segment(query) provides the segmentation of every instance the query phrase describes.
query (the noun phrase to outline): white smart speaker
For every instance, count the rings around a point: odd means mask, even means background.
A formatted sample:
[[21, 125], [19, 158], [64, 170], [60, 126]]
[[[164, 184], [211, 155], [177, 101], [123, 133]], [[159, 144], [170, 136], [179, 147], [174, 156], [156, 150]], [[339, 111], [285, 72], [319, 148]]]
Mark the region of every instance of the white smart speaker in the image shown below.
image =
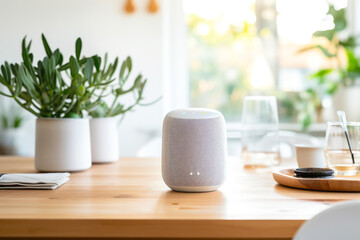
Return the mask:
[[196, 108], [187, 108], [171, 111], [165, 116], [163, 124], [162, 143], [162, 173], [163, 179], [167, 186], [176, 191], [189, 192], [205, 192], [217, 190], [225, 180], [226, 172], [227, 143], [225, 121], [223, 115], [218, 111], [210, 109]]

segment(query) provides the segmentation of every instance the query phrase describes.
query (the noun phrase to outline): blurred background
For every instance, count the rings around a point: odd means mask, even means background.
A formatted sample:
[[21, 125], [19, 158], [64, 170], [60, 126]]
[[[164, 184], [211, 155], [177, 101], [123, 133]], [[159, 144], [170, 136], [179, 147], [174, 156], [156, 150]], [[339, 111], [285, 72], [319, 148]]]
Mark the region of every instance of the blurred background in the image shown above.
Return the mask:
[[[223, 113], [227, 121], [231, 154], [237, 155], [243, 97], [249, 95], [273, 95], [277, 97], [281, 129], [323, 137], [325, 133], [326, 122], [336, 120], [335, 110], [345, 110], [350, 121], [360, 121], [360, 73], [358, 39], [360, 31], [360, 2], [353, 0], [197, 0], [51, 0], [0, 0], [0, 62], [21, 60], [21, 41], [24, 36], [33, 40], [32, 50], [35, 56], [45, 56], [41, 41], [41, 33], [45, 34], [51, 45], [62, 50], [66, 59], [74, 50], [74, 43], [77, 37], [82, 37], [84, 54], [104, 54], [108, 52], [110, 58], [132, 56], [135, 74], [141, 72], [148, 80], [145, 92], [145, 101], [151, 102], [161, 96], [161, 100], [149, 106], [137, 106], [133, 112], [127, 113], [119, 126], [120, 156], [155, 156], [159, 155], [162, 120], [165, 114], [172, 109], [183, 107], [205, 107], [217, 109]], [[0, 150], [2, 154], [15, 154], [33, 156], [35, 137], [35, 118], [22, 110], [10, 100], [0, 96], [0, 115], [1, 119]], [[148, 9], [155, 2], [158, 8]], [[129, 13], [129, 4], [134, 8]]]

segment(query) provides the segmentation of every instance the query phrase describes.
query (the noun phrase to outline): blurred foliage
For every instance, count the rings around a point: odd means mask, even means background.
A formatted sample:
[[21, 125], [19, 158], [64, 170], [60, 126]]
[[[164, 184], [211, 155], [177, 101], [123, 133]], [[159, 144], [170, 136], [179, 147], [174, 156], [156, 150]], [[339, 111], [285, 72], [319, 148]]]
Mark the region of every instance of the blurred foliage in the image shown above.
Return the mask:
[[[242, 100], [245, 96], [253, 94], [256, 95], [273, 95], [277, 96], [279, 114], [281, 122], [295, 122], [297, 114], [303, 106], [297, 104], [300, 98], [299, 93], [291, 92], [282, 92], [275, 89], [255, 89], [250, 85], [251, 71], [251, 61], [242, 56], [243, 53], [250, 50], [247, 47], [255, 49], [259, 47], [256, 43], [258, 39], [255, 23], [249, 23], [245, 20], [242, 24], [236, 25], [230, 25], [228, 29], [219, 33], [217, 30], [222, 19], [206, 19], [194, 14], [187, 15], [188, 33], [188, 40], [192, 50], [190, 53], [190, 94], [191, 106], [198, 107], [207, 107], [219, 109], [228, 121], [241, 121]], [[245, 59], [245, 64], [241, 64], [230, 58], [238, 55]], [[239, 53], [234, 53], [237, 44], [243, 47]], [[222, 62], [222, 59], [230, 57], [228, 62]]]
[[333, 5], [329, 5], [329, 9], [327, 13], [329, 15], [333, 18], [334, 28], [323, 31], [318, 31], [313, 34], [313, 38], [320, 38], [325, 39], [324, 44], [317, 44], [308, 46], [300, 50], [299, 53], [312, 50], [318, 50], [329, 60], [330, 68], [321, 69], [309, 76], [310, 86], [299, 100], [299, 119], [302, 123], [304, 130], [316, 119], [315, 115], [320, 113], [322, 108], [321, 101], [325, 95], [334, 95], [340, 86], [344, 86], [345, 87], [357, 85], [360, 77], [360, 69], [359, 60], [354, 51], [355, 47], [358, 46], [357, 40], [357, 36], [349, 35], [346, 31], [347, 26], [346, 9], [335, 9]]
[[2, 103], [1, 102], [0, 107], [1, 128], [2, 129], [4, 130], [7, 129], [15, 128], [15, 129], [19, 128], [23, 125], [25, 117], [23, 115], [21, 111], [21, 108], [16, 105], [11, 103], [6, 105]]
[[[318, 71], [310, 75], [306, 90], [302, 92], [282, 92], [277, 90], [275, 86], [265, 89], [254, 89], [250, 84], [252, 60], [249, 56], [261, 53], [261, 45], [256, 45], [261, 36], [257, 35], [256, 24], [245, 21], [236, 25], [230, 25], [225, 30], [221, 29], [222, 17], [215, 19], [207, 19], [195, 14], [189, 14], [187, 18], [190, 53], [190, 75], [191, 105], [197, 107], [206, 107], [215, 108], [223, 112], [228, 121], [239, 121], [243, 97], [247, 95], [277, 95], [280, 121], [285, 122], [301, 122], [304, 131], [308, 128], [312, 122], [319, 120], [321, 116], [323, 98], [334, 94], [341, 85], [348, 86], [355, 85], [360, 75], [360, 66], [353, 49], [357, 46], [356, 36], [350, 35], [346, 37], [347, 22], [345, 9], [335, 9], [333, 5], [329, 5], [327, 16], [333, 17], [334, 29], [318, 31], [313, 34], [314, 40], [322, 38], [326, 40], [319, 44], [313, 44], [305, 47], [298, 52], [314, 50], [320, 51], [330, 62], [330, 67]], [[236, 45], [242, 46], [241, 52], [235, 53]], [[235, 62], [242, 57], [246, 59], [243, 63]]]
[[218, 30], [221, 28], [222, 18], [216, 19], [207, 19], [195, 14], [190, 14], [187, 16], [188, 32], [188, 40], [192, 50], [190, 53], [190, 91], [191, 105], [195, 107], [206, 107], [215, 108], [221, 111], [227, 119], [233, 121], [240, 120], [240, 114], [242, 106], [242, 100], [244, 96], [248, 95], [251, 89], [248, 70], [246, 67], [239, 67], [231, 61], [224, 63], [224, 58], [229, 57], [226, 53], [231, 52], [233, 56], [234, 45], [238, 44], [243, 46], [248, 44], [252, 44], [256, 36], [256, 26], [245, 21], [238, 25], [229, 25], [226, 29]]

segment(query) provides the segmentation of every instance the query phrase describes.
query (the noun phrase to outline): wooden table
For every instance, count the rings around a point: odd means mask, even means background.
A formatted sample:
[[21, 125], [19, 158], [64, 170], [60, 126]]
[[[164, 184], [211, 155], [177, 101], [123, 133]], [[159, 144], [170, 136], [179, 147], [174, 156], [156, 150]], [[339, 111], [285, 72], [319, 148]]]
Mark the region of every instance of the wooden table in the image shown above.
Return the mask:
[[[350, 199], [360, 198], [360, 193], [342, 193], [320, 192], [292, 189], [277, 185], [269, 172], [244, 171], [235, 161], [230, 162], [231, 169], [226, 184], [218, 191], [207, 193], [181, 193], [170, 191], [161, 180], [160, 159], [121, 158], [117, 163], [94, 165], [90, 170], [71, 174], [71, 180], [56, 190], [0, 190], [0, 237], [14, 237], [99, 238], [227, 238], [250, 239], [290, 239], [302, 223], [335, 202]], [[0, 172], [21, 172], [26, 173], [35, 172], [32, 158], [0, 157]]]

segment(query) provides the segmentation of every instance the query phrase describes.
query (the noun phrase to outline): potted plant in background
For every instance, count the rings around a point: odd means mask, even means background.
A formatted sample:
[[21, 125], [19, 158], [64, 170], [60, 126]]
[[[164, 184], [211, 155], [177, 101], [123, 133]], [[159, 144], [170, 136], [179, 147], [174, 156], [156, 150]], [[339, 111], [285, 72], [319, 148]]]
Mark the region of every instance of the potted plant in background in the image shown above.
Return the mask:
[[21, 129], [23, 125], [24, 121], [24, 117], [20, 110], [16, 105], [12, 104], [0, 104], [0, 116], [1, 120], [0, 141], [0, 154], [9, 155], [19, 155], [20, 153], [19, 144], [18, 144], [22, 134]]
[[[339, 110], [343, 110], [347, 113], [347, 118], [352, 121], [360, 121], [360, 67], [359, 60], [354, 51], [358, 45], [356, 41], [356, 36], [347, 34], [346, 29], [347, 25], [346, 12], [345, 8], [336, 10], [333, 5], [329, 5], [328, 15], [332, 16], [334, 24], [334, 28], [326, 31], [317, 31], [312, 36], [322, 41], [317, 44], [311, 45], [299, 51], [302, 52], [317, 49], [329, 60], [329, 67], [319, 70], [309, 76], [312, 81], [312, 86], [303, 94], [300, 112], [301, 120], [305, 127], [309, 126], [313, 120], [315, 115], [321, 116], [322, 105], [321, 101], [324, 96], [332, 96], [333, 107], [335, 111]], [[334, 120], [336, 118], [334, 113]]]
[[[143, 92], [147, 80], [143, 78], [141, 74], [138, 74], [134, 81], [129, 81], [132, 68], [132, 61], [130, 57], [125, 58], [118, 70], [118, 57], [112, 62], [108, 63], [108, 57], [105, 53], [104, 61], [97, 55], [87, 58], [80, 59], [80, 55], [82, 44], [80, 37], [76, 43], [76, 57], [70, 57], [69, 63], [61, 68], [63, 69], [70, 68], [72, 82], [81, 82], [78, 93], [81, 97], [77, 104], [73, 107], [78, 115], [84, 109], [90, 117], [91, 115], [90, 124], [92, 163], [99, 163], [114, 162], [119, 158], [118, 129], [119, 115], [123, 116], [126, 112], [130, 111], [143, 100]], [[120, 102], [122, 97], [131, 94], [134, 96], [134, 102], [128, 106]], [[119, 69], [118, 77], [114, 76]]]
[[[102, 64], [102, 58], [96, 55], [89, 57], [81, 57], [82, 41], [78, 38], [75, 44], [75, 55], [70, 57], [68, 63], [63, 63], [63, 56], [59, 49], [52, 51], [44, 35], [42, 35], [42, 41], [47, 56], [33, 65], [33, 55], [30, 51], [31, 42], [27, 44], [25, 37], [22, 42], [22, 63], [10, 64], [6, 62], [0, 67], [0, 83], [7, 88], [8, 92], [0, 92], [0, 94], [12, 98], [23, 108], [38, 117], [36, 124], [36, 134], [35, 167], [41, 171], [79, 171], [91, 167], [91, 151], [93, 155], [92, 162], [112, 162], [118, 159], [118, 133], [117, 129], [118, 115], [122, 115], [131, 110], [143, 100], [143, 91], [147, 80], [139, 74], [129, 87], [125, 86], [129, 79], [132, 68], [132, 62], [130, 56], [123, 61], [119, 71], [119, 77], [114, 77], [118, 66], [118, 58], [108, 65], [106, 55]], [[120, 97], [132, 93], [135, 97], [134, 103], [127, 106], [120, 103]], [[90, 125], [88, 119], [83, 117], [87, 114], [92, 117]], [[91, 133], [91, 148], [90, 145], [90, 131]]]
[[[118, 58], [116, 58], [114, 62], [107, 65], [107, 56], [106, 54], [103, 68], [95, 67], [95, 70], [93, 74], [95, 81], [98, 79], [103, 79], [103, 84], [99, 85], [97, 92], [91, 100], [87, 104], [86, 109], [88, 113], [92, 118], [90, 121], [91, 143], [92, 151], [92, 163], [98, 163], [113, 162], [117, 160], [119, 156], [118, 145], [118, 130], [117, 126], [120, 119], [116, 116], [122, 115], [131, 110], [143, 100], [143, 91], [146, 83], [146, 79], [144, 79], [140, 73], [131, 83], [127, 89], [125, 86], [129, 79], [132, 68], [132, 61], [130, 57], [127, 57], [122, 63], [118, 77], [114, 77], [118, 64]], [[122, 96], [133, 94], [134, 98], [134, 102], [131, 104], [126, 106], [120, 102]], [[83, 72], [88, 75], [88, 78], [91, 78], [90, 73]]]
[[[89, 120], [82, 118], [84, 109], [83, 108], [84, 104], [90, 99], [92, 91], [87, 79], [83, 79], [79, 73], [80, 69], [80, 63], [88, 62], [87, 58], [80, 59], [81, 45], [78, 40], [76, 46], [76, 57], [71, 56], [68, 63], [63, 64], [63, 56], [59, 49], [52, 51], [44, 35], [42, 35], [42, 39], [45, 50], [47, 56], [40, 60], [35, 65], [33, 62], [34, 57], [30, 50], [31, 42], [27, 43], [25, 37], [22, 42], [22, 62], [13, 64], [6, 62], [0, 67], [0, 83], [7, 88], [8, 92], [0, 92], [0, 94], [14, 99], [20, 106], [34, 115], [38, 118], [36, 122], [36, 134], [35, 167], [40, 171], [78, 171], [87, 169], [91, 167], [91, 152], [90, 141]], [[67, 79], [63, 77], [63, 72], [69, 70], [71, 79]], [[92, 58], [97, 59], [96, 55]]]

